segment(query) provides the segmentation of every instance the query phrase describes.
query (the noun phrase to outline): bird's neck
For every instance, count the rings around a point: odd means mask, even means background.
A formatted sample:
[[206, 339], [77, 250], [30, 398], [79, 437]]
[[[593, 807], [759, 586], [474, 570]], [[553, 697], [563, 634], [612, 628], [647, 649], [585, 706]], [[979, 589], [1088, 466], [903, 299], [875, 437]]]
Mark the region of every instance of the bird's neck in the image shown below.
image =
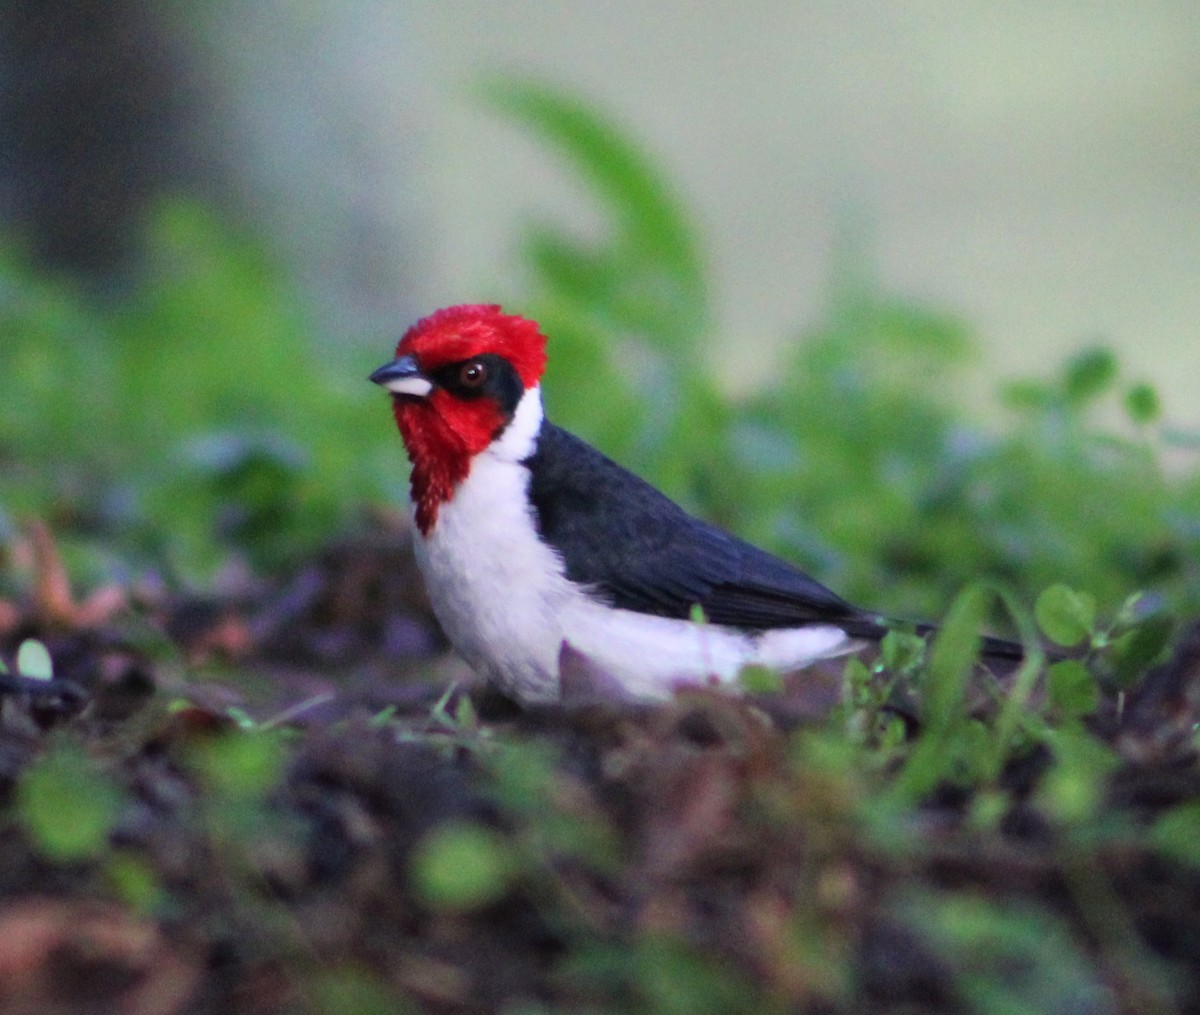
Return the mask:
[[439, 508], [450, 500], [471, 471], [472, 463], [477, 457], [488, 456], [501, 461], [520, 463], [534, 453], [543, 419], [540, 389], [536, 384], [525, 392], [511, 418], [482, 451], [474, 452], [469, 443], [446, 419], [423, 403], [397, 402], [395, 416], [412, 465], [410, 492], [417, 526], [422, 535], [428, 537], [436, 524]]

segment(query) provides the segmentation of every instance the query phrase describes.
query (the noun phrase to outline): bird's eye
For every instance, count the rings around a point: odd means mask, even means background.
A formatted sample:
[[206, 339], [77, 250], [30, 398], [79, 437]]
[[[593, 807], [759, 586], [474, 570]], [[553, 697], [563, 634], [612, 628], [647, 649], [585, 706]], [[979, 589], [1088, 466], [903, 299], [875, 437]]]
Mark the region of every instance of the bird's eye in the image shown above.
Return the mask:
[[481, 387], [488, 378], [488, 371], [486, 365], [478, 360], [465, 363], [459, 370], [459, 382], [463, 387], [475, 389]]

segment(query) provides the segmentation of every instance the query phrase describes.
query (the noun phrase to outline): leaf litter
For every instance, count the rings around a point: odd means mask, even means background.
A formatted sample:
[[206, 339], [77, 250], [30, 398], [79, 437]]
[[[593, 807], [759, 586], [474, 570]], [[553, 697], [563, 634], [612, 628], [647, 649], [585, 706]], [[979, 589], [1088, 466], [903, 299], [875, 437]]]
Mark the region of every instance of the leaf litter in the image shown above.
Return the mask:
[[[1200, 627], [1183, 632], [1171, 657], [1128, 692], [1108, 693], [1085, 726], [1075, 722], [1010, 752], [996, 780], [946, 777], [911, 800], [897, 790], [922, 713], [890, 698], [868, 714], [848, 708], [842, 671], [785, 676], [778, 690], [735, 695], [697, 687], [655, 706], [607, 695], [605, 677], [568, 654], [570, 693], [563, 706], [522, 709], [481, 686], [450, 653], [425, 600], [402, 526], [378, 522], [286, 576], [203, 597], [133, 585], [77, 596], [47, 529], [34, 525], [26, 538], [33, 570], [22, 592], [0, 603], [0, 793], [5, 804], [0, 867], [0, 1010], [131, 1013], [412, 1011], [688, 1011], [951, 1012], [965, 1010], [1177, 1011], [1200, 1007], [1200, 782], [1195, 731], [1200, 709]], [[50, 679], [23, 675], [15, 663], [31, 638], [49, 650]], [[959, 751], [975, 720], [963, 718], [940, 743]]]

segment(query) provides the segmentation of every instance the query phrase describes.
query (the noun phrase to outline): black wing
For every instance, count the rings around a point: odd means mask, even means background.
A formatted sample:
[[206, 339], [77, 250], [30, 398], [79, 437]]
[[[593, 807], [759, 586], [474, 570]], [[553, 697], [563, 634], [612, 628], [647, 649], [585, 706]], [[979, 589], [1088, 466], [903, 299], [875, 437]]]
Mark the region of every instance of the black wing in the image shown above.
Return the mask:
[[531, 473], [530, 493], [541, 535], [562, 554], [569, 579], [588, 585], [613, 606], [673, 618], [687, 618], [696, 603], [710, 622], [755, 630], [834, 622], [856, 637], [880, 638], [886, 630], [874, 616], [856, 608], [786, 562], [689, 515], [667, 497], [578, 438], [549, 423], [543, 423], [535, 453], [525, 462]]

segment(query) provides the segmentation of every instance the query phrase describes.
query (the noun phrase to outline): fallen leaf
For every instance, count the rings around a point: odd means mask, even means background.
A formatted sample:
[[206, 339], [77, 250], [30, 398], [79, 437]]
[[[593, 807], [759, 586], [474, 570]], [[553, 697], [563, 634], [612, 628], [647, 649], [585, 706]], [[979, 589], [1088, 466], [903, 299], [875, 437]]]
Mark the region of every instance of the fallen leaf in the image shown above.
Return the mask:
[[0, 1009], [7, 1013], [48, 1015], [79, 1010], [80, 993], [86, 991], [92, 1008], [120, 1015], [172, 1015], [184, 1007], [193, 994], [201, 971], [196, 962], [168, 942], [157, 925], [116, 908], [84, 901], [29, 898], [0, 911]]

